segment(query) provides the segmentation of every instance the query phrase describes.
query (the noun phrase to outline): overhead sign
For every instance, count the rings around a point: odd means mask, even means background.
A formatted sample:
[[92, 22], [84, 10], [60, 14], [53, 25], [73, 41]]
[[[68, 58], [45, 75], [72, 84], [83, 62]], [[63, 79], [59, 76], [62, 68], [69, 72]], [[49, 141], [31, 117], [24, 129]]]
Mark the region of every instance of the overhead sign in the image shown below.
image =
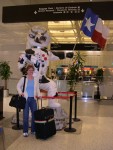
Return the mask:
[[2, 14], [2, 22], [4, 23], [8, 23], [25, 22], [31, 22], [50, 21], [56, 21], [75, 20], [83, 20], [85, 13], [85, 12], [88, 7], [90, 8], [104, 20], [113, 20], [113, 1], [108, 1], [104, 2], [88, 2], [70, 3], [63, 3], [45, 4], [26, 5], [18, 6], [9, 6], [3, 7]]
[[101, 49], [98, 44], [51, 44], [51, 50], [82, 50], [80, 51], [86, 50], [86, 51], [90, 50], [93, 51], [91, 50], [96, 51], [100, 51]]

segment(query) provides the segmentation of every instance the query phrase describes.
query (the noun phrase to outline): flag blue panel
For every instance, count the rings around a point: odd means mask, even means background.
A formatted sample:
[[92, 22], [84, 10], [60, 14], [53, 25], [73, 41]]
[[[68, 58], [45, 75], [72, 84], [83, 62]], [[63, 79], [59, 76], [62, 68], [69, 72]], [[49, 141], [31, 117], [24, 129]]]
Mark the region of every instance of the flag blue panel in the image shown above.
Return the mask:
[[81, 28], [81, 29], [84, 33], [86, 36], [92, 37], [93, 32], [95, 28], [98, 18], [98, 14], [97, 16], [95, 13], [94, 14], [90, 8], [87, 8], [84, 18]]

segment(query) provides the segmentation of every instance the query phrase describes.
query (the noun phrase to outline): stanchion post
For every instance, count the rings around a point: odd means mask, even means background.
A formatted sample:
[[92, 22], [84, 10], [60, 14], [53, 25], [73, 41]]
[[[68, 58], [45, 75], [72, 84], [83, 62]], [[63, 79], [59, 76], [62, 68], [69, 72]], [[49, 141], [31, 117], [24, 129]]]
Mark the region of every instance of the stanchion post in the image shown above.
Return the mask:
[[17, 107], [16, 111], [17, 121], [17, 128], [19, 128], [19, 111]]
[[22, 125], [19, 125], [19, 110], [20, 109], [16, 108], [16, 114], [17, 120], [17, 124], [12, 127], [12, 129], [16, 130], [20, 130], [24, 128], [23, 127]]
[[70, 107], [69, 120], [69, 128], [65, 128], [64, 131], [69, 132], [75, 132], [77, 130], [74, 128], [72, 128], [72, 102], [73, 96], [70, 96]]
[[79, 117], [78, 119], [77, 116], [77, 91], [75, 91], [75, 104], [74, 102], [75, 106], [74, 109], [75, 107], [74, 116], [73, 120], [76, 122], [80, 121]]

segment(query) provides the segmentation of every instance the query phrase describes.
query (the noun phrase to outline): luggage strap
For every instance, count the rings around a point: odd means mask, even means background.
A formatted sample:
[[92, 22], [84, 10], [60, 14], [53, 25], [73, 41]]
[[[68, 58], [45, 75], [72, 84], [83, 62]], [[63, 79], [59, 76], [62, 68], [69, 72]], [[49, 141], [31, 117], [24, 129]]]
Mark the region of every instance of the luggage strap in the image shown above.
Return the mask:
[[43, 123], [41, 124], [45, 123], [50, 122], [54, 120], [54, 118], [52, 118], [48, 120], [36, 120], [33, 122], [38, 123]]

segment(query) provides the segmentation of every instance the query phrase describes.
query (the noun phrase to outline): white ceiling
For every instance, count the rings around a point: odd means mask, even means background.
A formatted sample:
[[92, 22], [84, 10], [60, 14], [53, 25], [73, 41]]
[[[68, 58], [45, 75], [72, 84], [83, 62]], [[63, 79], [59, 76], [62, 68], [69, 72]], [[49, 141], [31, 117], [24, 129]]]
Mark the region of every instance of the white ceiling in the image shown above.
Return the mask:
[[[81, 25], [81, 21], [67, 21], [61, 22], [63, 21], [51, 22], [36, 22], [30, 23], [32, 22], [27, 23], [23, 23], [3, 24], [1, 20], [2, 20], [2, 7], [4, 6], [8, 6], [23, 5], [30, 4], [49, 3], [55, 3], [56, 1], [56, 0], [43, 0], [40, 3], [39, 0], [0, 0], [0, 5], [1, 3], [0, 10], [0, 46], [7, 45], [14, 45], [25, 44], [26, 42], [26, 37], [29, 29], [34, 25], [39, 25], [43, 26], [47, 28], [50, 34], [51, 38], [51, 42], [60, 43], [94, 43], [89, 39], [91, 38], [86, 37], [80, 30]], [[110, 33], [107, 42], [107, 44], [113, 44], [113, 21], [104, 21], [105, 25], [110, 29]], [[78, 2], [77, 0], [70, 1], [68, 0], [57, 0], [59, 3], [68, 2]], [[79, 0], [79, 2], [83, 2], [87, 1], [89, 0]], [[95, 1], [99, 1], [97, 0], [92, 0]], [[100, 1], [102, 0], [98, 0]]]

